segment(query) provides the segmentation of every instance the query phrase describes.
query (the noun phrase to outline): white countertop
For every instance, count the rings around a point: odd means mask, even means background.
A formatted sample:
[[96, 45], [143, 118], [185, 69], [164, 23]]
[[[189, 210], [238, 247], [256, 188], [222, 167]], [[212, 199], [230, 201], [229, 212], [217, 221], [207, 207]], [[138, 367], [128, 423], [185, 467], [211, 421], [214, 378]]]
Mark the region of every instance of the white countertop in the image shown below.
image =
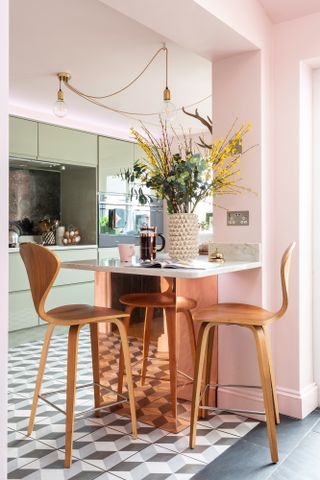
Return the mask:
[[[127, 263], [121, 263], [119, 259], [103, 259], [95, 258], [91, 260], [64, 262], [61, 264], [61, 268], [85, 270], [100, 272], [106, 272], [128, 274], [151, 276], [159, 276], [175, 278], [202, 278], [214, 275], [219, 275], [225, 273], [229, 273], [258, 268], [261, 268], [261, 261], [225, 261], [224, 264], [208, 262], [207, 256], [200, 256], [196, 259], [204, 268], [197, 268], [193, 269], [183, 268], [149, 268], [138, 266], [134, 266], [136, 260], [133, 260], [133, 264]], [[159, 259], [160, 261], [166, 259]]]
[[[57, 250], [55, 251], [61, 250], [59, 251], [68, 250], [74, 250], [89, 249], [93, 249], [97, 250], [98, 246], [96, 245], [89, 245], [81, 244], [79, 245], [62, 246], [58, 245], [46, 246], [49, 250]], [[19, 247], [10, 248], [9, 246], [9, 253], [19, 253]]]

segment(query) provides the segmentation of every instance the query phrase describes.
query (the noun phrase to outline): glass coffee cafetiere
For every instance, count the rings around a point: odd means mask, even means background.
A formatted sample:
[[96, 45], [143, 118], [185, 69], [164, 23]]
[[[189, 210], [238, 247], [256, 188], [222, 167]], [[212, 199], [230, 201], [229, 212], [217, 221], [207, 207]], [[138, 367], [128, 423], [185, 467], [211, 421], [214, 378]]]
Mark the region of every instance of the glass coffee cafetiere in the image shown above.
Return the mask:
[[[140, 230], [140, 257], [142, 261], [154, 261], [156, 258], [156, 252], [161, 252], [165, 247], [165, 239], [163, 235], [157, 232], [156, 227], [152, 226], [143, 226]], [[157, 248], [156, 242], [158, 237], [160, 237], [162, 242], [161, 246]]]

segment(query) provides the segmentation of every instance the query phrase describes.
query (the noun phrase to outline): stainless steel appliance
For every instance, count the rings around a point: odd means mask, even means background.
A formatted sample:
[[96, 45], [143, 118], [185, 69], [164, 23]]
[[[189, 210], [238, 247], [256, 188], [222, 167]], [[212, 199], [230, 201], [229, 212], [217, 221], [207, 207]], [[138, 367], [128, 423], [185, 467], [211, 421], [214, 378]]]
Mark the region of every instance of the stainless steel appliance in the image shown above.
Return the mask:
[[17, 232], [13, 230], [9, 230], [9, 240], [8, 238], [9, 247], [13, 248], [18, 246], [19, 242], [19, 236]]
[[131, 198], [129, 193], [99, 193], [98, 200], [98, 208], [99, 216], [98, 220], [99, 228], [99, 247], [113, 247], [120, 243], [133, 243], [139, 246], [139, 235], [141, 227], [145, 225], [149, 226], [152, 225], [156, 227], [159, 232], [163, 232], [163, 206], [162, 201], [154, 198], [152, 203], [144, 205], [140, 205], [137, 200]]

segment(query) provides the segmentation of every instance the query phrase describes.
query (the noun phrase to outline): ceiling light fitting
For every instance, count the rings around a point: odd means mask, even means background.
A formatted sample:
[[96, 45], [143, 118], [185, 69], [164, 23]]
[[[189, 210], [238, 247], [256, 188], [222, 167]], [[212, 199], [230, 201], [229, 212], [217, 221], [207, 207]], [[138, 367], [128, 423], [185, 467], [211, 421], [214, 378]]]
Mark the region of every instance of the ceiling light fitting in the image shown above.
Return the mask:
[[71, 79], [71, 75], [65, 72], [61, 72], [57, 74], [57, 76], [59, 80], [59, 89], [57, 93], [57, 99], [53, 106], [53, 112], [56, 116], [60, 117], [64, 117], [67, 113], [68, 111], [67, 106], [64, 100], [64, 93], [61, 88], [61, 82], [67, 82]]
[[[61, 88], [61, 84], [63, 81], [64, 86], [76, 94], [88, 101], [109, 110], [129, 117], [132, 116], [150, 116], [159, 115], [164, 119], [162, 120], [172, 121], [176, 113], [181, 109], [176, 107], [171, 101], [171, 93], [168, 87], [168, 50], [165, 44], [153, 55], [151, 59], [141, 72], [129, 83], [120, 89], [112, 93], [102, 96], [94, 96], [86, 94], [82, 92], [70, 84], [71, 75], [66, 72], [61, 72], [57, 74], [59, 82], [59, 89], [57, 93], [57, 99], [54, 105], [53, 110], [54, 114], [59, 117], [64, 117], [68, 111], [64, 98], [64, 93]], [[112, 97], [126, 90], [140, 78], [161, 52], [165, 52], [165, 88], [163, 92], [163, 106], [160, 112], [147, 113], [123, 111], [104, 104], [100, 100]]]

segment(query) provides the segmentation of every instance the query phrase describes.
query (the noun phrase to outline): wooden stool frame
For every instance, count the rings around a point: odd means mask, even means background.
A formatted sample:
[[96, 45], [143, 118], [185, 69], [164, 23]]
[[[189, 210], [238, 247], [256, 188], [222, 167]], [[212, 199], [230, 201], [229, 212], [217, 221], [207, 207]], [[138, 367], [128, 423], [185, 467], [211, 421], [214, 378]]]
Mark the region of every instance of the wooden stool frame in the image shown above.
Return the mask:
[[[67, 305], [55, 308], [49, 311], [45, 311], [45, 301], [60, 270], [60, 260], [54, 253], [42, 246], [30, 243], [20, 244], [20, 253], [26, 267], [35, 308], [40, 318], [48, 323], [41, 354], [28, 428], [28, 437], [32, 434], [39, 397], [67, 415], [66, 416], [65, 467], [70, 468], [72, 461], [72, 451], [75, 413], [76, 380], [77, 368], [78, 344], [80, 331], [83, 326], [89, 324], [90, 328], [94, 397], [94, 410], [98, 416], [99, 410], [107, 408], [111, 405], [101, 405], [100, 394], [100, 388], [98, 322], [114, 323], [117, 327], [120, 335], [123, 360], [126, 368], [129, 403], [132, 423], [132, 437], [137, 438], [137, 427], [133, 385], [127, 333], [124, 323], [128, 316], [123, 312], [110, 308], [92, 306], [88, 305]], [[51, 339], [54, 328], [58, 325], [69, 326], [68, 343], [67, 366], [66, 413], [46, 399], [47, 394], [40, 394], [41, 386]], [[116, 403], [123, 403], [123, 399]]]

